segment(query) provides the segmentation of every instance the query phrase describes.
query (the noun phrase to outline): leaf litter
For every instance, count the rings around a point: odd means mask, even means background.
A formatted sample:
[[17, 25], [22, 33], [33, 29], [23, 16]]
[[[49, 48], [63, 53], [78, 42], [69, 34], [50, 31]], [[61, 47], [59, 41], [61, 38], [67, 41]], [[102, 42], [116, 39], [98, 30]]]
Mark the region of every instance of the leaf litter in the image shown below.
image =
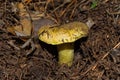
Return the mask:
[[[96, 0], [97, 2], [97, 7], [95, 3], [95, 7], [91, 9], [91, 3], [92, 5], [94, 0], [69, 0], [63, 1], [57, 0], [59, 1], [51, 0], [34, 0], [36, 1], [28, 0], [16, 1], [10, 0], [12, 1], [0, 1], [0, 37], [0, 79], [3, 80], [90, 80], [88, 79], [97, 80], [118, 80], [120, 79], [119, 74], [120, 76], [120, 13], [119, 15], [120, 9], [120, 5], [119, 7], [120, 1], [118, 0]], [[54, 46], [48, 45], [38, 40], [37, 31], [42, 25], [53, 24], [61, 25], [73, 21], [90, 22], [86, 24], [93, 25], [90, 29], [89, 34], [87, 38], [84, 38], [75, 42], [75, 56], [73, 66], [69, 67], [65, 65], [59, 66], [57, 62], [57, 53], [56, 46]], [[20, 4], [17, 8], [16, 4]], [[27, 35], [23, 37], [20, 36], [23, 36], [23, 34]], [[7, 29], [10, 28], [10, 31]], [[28, 21], [23, 21], [26, 20]]]

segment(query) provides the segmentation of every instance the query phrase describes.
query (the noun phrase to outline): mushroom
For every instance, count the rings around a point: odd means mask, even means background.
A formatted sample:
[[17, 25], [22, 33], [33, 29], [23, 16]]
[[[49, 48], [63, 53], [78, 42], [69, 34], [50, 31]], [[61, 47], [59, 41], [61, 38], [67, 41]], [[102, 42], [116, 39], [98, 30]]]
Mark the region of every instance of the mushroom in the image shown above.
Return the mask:
[[58, 53], [58, 62], [60, 65], [63, 64], [68, 64], [66, 65], [71, 66], [73, 62], [74, 56], [74, 42], [79, 39], [83, 37], [86, 37], [88, 34], [89, 28], [85, 23], [79, 22], [73, 22], [59, 26], [53, 26], [49, 25], [43, 26], [39, 29], [38, 33], [39, 37], [40, 40], [48, 44], [55, 45], [57, 45]]

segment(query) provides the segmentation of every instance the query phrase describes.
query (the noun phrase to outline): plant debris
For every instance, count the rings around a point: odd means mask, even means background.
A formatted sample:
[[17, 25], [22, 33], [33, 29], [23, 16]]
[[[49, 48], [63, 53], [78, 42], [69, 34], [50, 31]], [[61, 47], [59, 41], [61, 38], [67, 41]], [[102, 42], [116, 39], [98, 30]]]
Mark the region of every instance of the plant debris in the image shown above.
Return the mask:
[[[120, 80], [120, 0], [63, 0], [65, 1], [59, 0], [15, 0], [17, 1], [11, 0], [2, 0], [0, 3], [0, 80], [92, 80]], [[88, 37], [79, 40], [75, 42], [75, 55], [73, 65], [69, 67], [65, 65], [58, 65], [57, 54], [58, 56], [56, 46], [49, 45], [42, 42], [38, 40], [37, 32], [40, 27], [44, 25], [60, 25], [68, 23], [74, 21], [78, 21], [83, 22], [90, 25], [90, 28]]]

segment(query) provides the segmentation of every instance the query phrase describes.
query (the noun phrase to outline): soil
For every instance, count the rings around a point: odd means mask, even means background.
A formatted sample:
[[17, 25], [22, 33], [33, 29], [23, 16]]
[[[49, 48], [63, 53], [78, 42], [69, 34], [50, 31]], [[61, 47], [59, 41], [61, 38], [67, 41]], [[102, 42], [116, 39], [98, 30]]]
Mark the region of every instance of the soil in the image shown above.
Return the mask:
[[[63, 0], [65, 1], [60, 0], [56, 1], [57, 0], [15, 0], [17, 1], [11, 0], [6, 0], [4, 1], [0, 1], [0, 80], [120, 80], [120, 0]], [[85, 23], [90, 20], [89, 19], [93, 21], [94, 23], [90, 29], [87, 37], [79, 40], [75, 42], [75, 55], [73, 64], [70, 68], [66, 65], [58, 65], [57, 51], [56, 46], [46, 44], [39, 40], [37, 34], [37, 30], [42, 26], [48, 24], [58, 24], [60, 25], [75, 21], [80, 21]], [[34, 20], [33, 18], [32, 22], [34, 26], [33, 31], [35, 36], [33, 37], [28, 37], [23, 40], [23, 37], [18, 36], [14, 34], [13, 34], [7, 30], [8, 27], [13, 26], [20, 24], [20, 21], [21, 17], [22, 17], [26, 18], [25, 16], [21, 16], [20, 15], [20, 10], [15, 5], [18, 3], [23, 3], [28, 14], [30, 14], [27, 18], [30, 18], [31, 13], [34, 12], [39, 12], [40, 16], [36, 15], [38, 19]], [[27, 42], [31, 42], [28, 45]], [[23, 46], [26, 45], [25, 47]]]

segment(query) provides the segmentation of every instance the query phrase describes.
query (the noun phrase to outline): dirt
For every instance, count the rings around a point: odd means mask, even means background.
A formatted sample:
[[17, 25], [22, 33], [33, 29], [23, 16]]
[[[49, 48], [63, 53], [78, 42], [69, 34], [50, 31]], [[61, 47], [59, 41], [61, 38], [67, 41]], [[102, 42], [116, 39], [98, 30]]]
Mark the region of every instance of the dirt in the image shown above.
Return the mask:
[[[28, 13], [37, 12], [42, 15], [40, 16], [35, 15], [39, 19], [35, 20], [33, 18], [34, 30], [37, 31], [42, 25], [50, 24], [54, 24], [55, 23], [60, 25], [75, 21], [80, 21], [86, 23], [90, 18], [94, 23], [94, 25], [90, 28], [88, 37], [79, 40], [75, 42], [75, 55], [73, 65], [69, 67], [65, 65], [58, 65], [57, 55], [57, 51], [56, 46], [49, 45], [42, 42], [38, 39], [38, 36], [32, 37], [33, 38], [30, 37], [25, 40], [21, 39], [22, 38], [7, 31], [7, 27], [18, 25], [21, 18], [19, 14], [19, 10], [20, 9], [16, 10], [17, 6], [13, 6], [17, 3], [21, 3], [21, 0], [7, 0], [3, 1], [0, 1], [0, 80], [120, 80], [120, 1], [118, 0], [63, 0], [65, 1], [59, 0], [58, 1], [52, 0], [34, 0], [36, 1], [28, 0], [23, 0], [23, 2], [22, 2], [26, 8]], [[25, 43], [30, 40], [30, 44]], [[23, 47], [24, 43], [27, 46]], [[66, 1], [68, 1], [64, 4], [62, 4]]]

